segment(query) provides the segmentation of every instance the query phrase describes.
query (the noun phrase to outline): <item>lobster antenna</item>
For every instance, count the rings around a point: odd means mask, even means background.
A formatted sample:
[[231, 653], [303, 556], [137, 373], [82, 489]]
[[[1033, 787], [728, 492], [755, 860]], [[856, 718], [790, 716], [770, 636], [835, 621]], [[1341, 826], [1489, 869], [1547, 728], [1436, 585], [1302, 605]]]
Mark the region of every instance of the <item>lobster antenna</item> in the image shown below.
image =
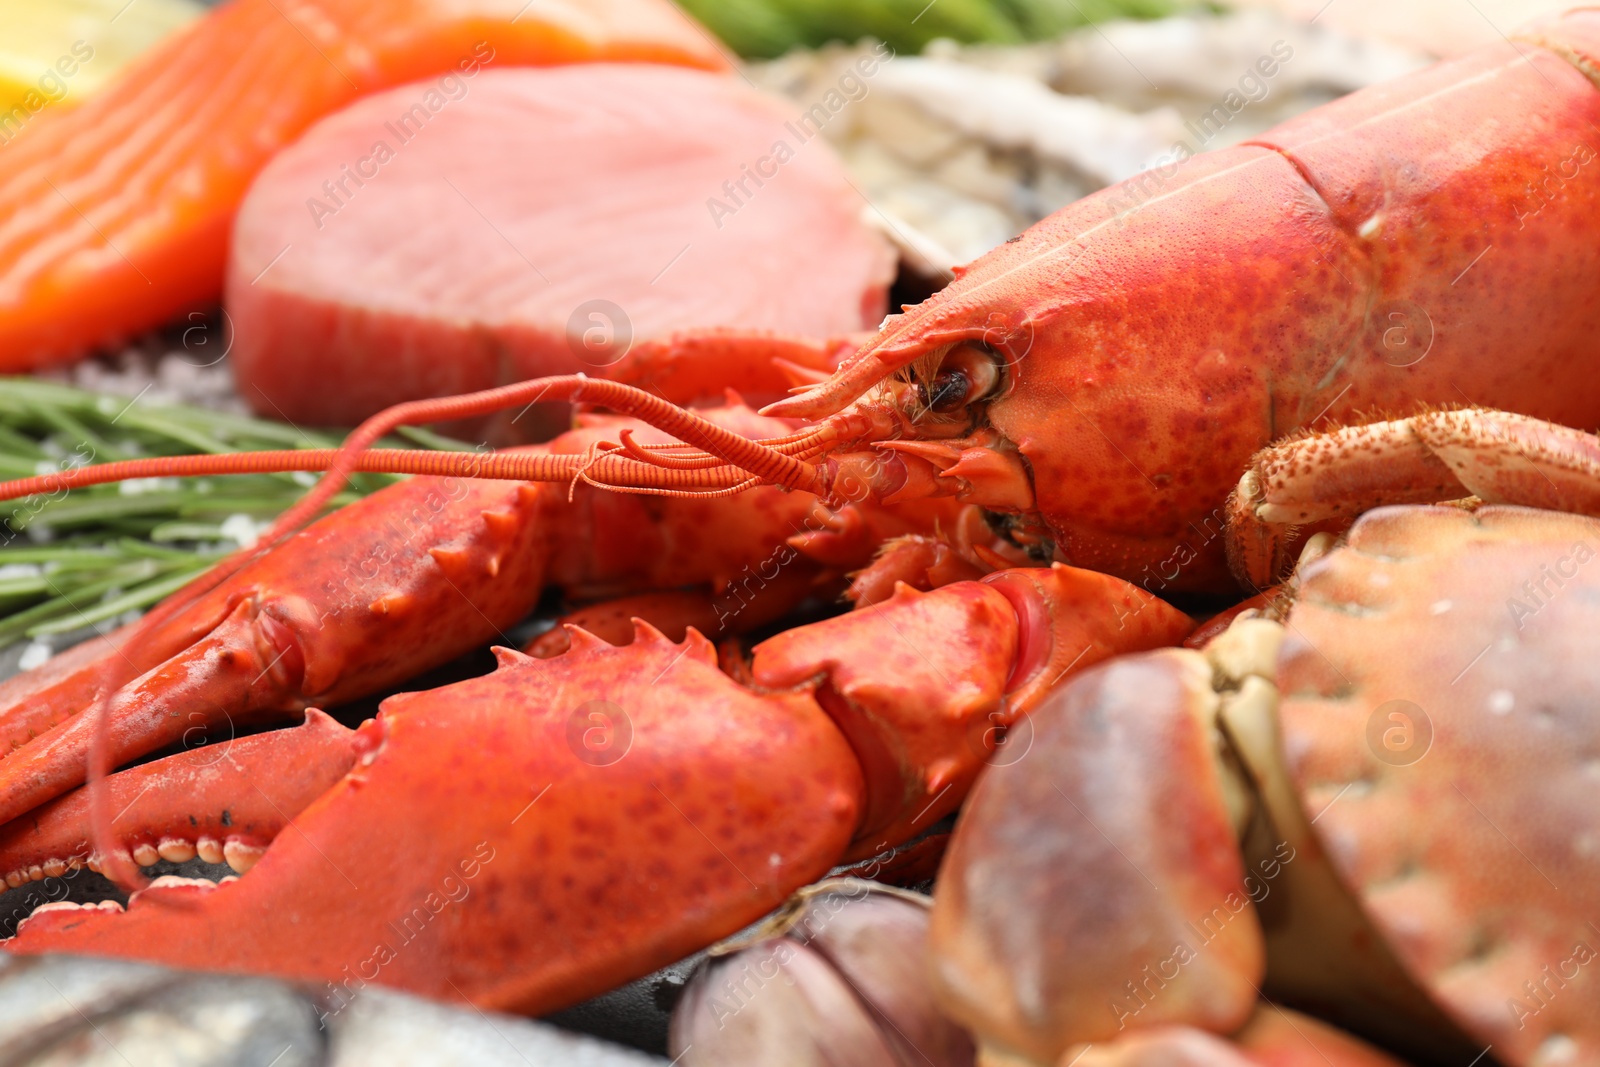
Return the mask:
[[[0, 483], [0, 501], [148, 477], [200, 477], [238, 474], [329, 471], [340, 451], [332, 448], [157, 457], [109, 462]], [[569, 481], [583, 463], [581, 455], [522, 452], [475, 453], [383, 448], [361, 452], [355, 463], [355, 472], [533, 481]], [[652, 473], [673, 468], [648, 452], [643, 462], [624, 456], [601, 456], [596, 462], [603, 476], [623, 483], [654, 478], [668, 488], [677, 487], [677, 479]], [[700, 475], [682, 483], [682, 488], [709, 488], [721, 486], [736, 473], [742, 477], [746, 472], [709, 456], [710, 462], [694, 465]]]
[[338, 450], [291, 450], [139, 459], [80, 468], [0, 483], [0, 500], [136, 478], [198, 476], [295, 471], [325, 471], [329, 474], [276, 523], [264, 541], [313, 517], [355, 472], [374, 472], [538, 481], [569, 481], [585, 463], [578, 456], [507, 453], [450, 453], [397, 449], [371, 450], [377, 441], [400, 426], [476, 417], [542, 400], [585, 400], [641, 419], [736, 469], [738, 477], [724, 467], [696, 465], [700, 475], [685, 480], [681, 462], [639, 458], [638, 454], [601, 461], [595, 472], [612, 485], [665, 490], [723, 488], [748, 478], [816, 492], [822, 477], [816, 467], [788, 453], [805, 434], [792, 434], [769, 443], [752, 441], [636, 387], [575, 375], [533, 380], [460, 396], [402, 403], [375, 415], [354, 430]]

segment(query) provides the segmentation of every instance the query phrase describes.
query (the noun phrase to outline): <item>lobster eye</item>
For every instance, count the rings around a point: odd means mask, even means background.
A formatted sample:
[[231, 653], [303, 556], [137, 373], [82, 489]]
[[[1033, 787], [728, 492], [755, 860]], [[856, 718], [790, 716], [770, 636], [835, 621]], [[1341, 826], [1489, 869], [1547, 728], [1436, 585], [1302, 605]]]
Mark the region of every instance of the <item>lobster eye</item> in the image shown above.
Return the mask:
[[969, 343], [959, 345], [949, 351], [929, 383], [920, 387], [921, 398], [926, 408], [937, 413], [946, 414], [958, 411], [969, 404], [984, 399], [993, 393], [999, 382], [998, 356], [986, 348]]
[[972, 384], [965, 371], [958, 369], [941, 371], [926, 389], [927, 397], [927, 406], [936, 412], [945, 413], [957, 410], [965, 404], [970, 393]]

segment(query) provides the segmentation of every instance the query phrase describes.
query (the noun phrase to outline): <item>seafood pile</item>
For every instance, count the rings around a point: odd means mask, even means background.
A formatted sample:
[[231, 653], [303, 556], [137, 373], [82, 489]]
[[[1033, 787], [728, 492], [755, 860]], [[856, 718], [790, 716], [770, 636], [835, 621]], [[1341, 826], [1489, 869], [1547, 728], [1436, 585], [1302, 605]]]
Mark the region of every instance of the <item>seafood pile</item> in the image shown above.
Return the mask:
[[883, 49], [882, 45], [832, 46], [750, 66], [751, 79], [807, 108], [841, 90], [854, 102], [823, 127], [886, 229], [916, 265], [930, 273], [968, 262], [1077, 199], [1189, 153], [1236, 145], [1297, 114], [1349, 92], [1400, 76], [1429, 62], [1424, 54], [1367, 38], [1350, 37], [1255, 10], [1212, 17], [1112, 23], [1036, 44], [1004, 47], [937, 41], [920, 56], [898, 56], [868, 79], [849, 78], [853, 65]]
[[[342, 2], [338, 57], [373, 75], [357, 101], [323, 69], [263, 137], [234, 110], [208, 118], [233, 151], [202, 212], [138, 215], [47, 262], [22, 212], [0, 227], [0, 344], [18, 366], [60, 365], [211, 295], [257, 315], [236, 380], [258, 413], [300, 402], [361, 423], [337, 444], [53, 463], [0, 485], [24, 509], [129, 480], [321, 475], [268, 529], [141, 616], [0, 683], [0, 877], [27, 899], [4, 947], [20, 958], [65, 953], [277, 979], [311, 991], [324, 1022], [363, 1011], [372, 986], [531, 1017], [563, 1012], [669, 969], [674, 1062], [1048, 1065], [1500, 1063], [1520, 1067], [1600, 1062], [1596, 782], [1593, 546], [1600, 537], [1600, 384], [1589, 368], [1600, 323], [1600, 7], [1543, 18], [1489, 46], [1436, 64], [1307, 32], [1243, 46], [1230, 89], [1187, 117], [1133, 66], [1105, 104], [1070, 99], [1071, 72], [1125, 59], [1116, 40], [1190, 33], [1158, 24], [1005, 53], [951, 46], [902, 60], [875, 43], [776, 61], [750, 77], [790, 95], [754, 98], [683, 14], [646, 0], [610, 0], [601, 17], [548, 5], [528, 24], [493, 0], [416, 4], [421, 38], [381, 30], [362, 0]], [[255, 0], [236, 0], [144, 63], [227, 45], [240, 69], [275, 61]], [[500, 19], [506, 66], [473, 72], [449, 48]], [[896, 250], [931, 293], [880, 321]], [[18, 142], [106, 137], [88, 103]], [[647, 291], [692, 256], [705, 299], [651, 302]], [[430, 424], [469, 434], [471, 449], [411, 447], [397, 435]], [[0, 157], [0, 187], [26, 203], [36, 156]], [[453, 288], [403, 280], [448, 262], [492, 265]], [[507, 180], [544, 139], [554, 178]], [[1268, 127], [1297, 93], [1338, 96]], [[347, 484], [376, 474], [405, 477], [344, 503]], [[51, 309], [80, 285], [91, 313], [69, 320]], [[586, 213], [602, 211], [639, 232], [602, 235]], [[901, 141], [871, 137], [899, 109]], [[941, 211], [945, 186], [979, 206]]]

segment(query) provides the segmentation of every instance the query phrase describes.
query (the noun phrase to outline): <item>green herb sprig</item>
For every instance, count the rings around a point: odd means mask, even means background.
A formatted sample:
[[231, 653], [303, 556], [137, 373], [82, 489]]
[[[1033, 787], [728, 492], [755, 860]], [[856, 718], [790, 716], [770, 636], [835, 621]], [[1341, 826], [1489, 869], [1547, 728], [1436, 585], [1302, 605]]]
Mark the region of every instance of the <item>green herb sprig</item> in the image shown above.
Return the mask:
[[679, 0], [680, 4], [741, 55], [753, 58], [778, 56], [796, 47], [816, 47], [832, 41], [853, 42], [868, 35], [886, 42], [900, 54], [916, 54], [932, 39], [943, 37], [970, 43], [1006, 43], [1050, 39], [1078, 26], [1119, 18], [1158, 18], [1201, 5], [1194, 0], [938, 0], [937, 4], [921, 0]]
[[[151, 606], [239, 547], [302, 495], [317, 477], [302, 472], [185, 479], [146, 479], [0, 503], [0, 646], [72, 631]], [[184, 405], [170, 405], [101, 394], [36, 379], [0, 378], [0, 480], [46, 474], [92, 463], [151, 456], [336, 447], [343, 436]], [[380, 446], [464, 450], [473, 447], [427, 431], [405, 428]], [[331, 504], [337, 508], [399, 479], [393, 475], [358, 474]]]

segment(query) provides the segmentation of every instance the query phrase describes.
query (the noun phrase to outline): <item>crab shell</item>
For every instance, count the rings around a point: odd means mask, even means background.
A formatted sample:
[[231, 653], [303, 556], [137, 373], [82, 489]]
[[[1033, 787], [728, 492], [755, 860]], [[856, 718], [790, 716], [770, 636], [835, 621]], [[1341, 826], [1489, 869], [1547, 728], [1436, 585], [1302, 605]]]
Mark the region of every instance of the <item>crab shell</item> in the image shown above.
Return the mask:
[[1347, 548], [1310, 569], [1303, 582], [1279, 664], [1285, 746], [1292, 775], [1331, 860], [1407, 969], [1460, 1024], [1510, 1062], [1538, 1064], [1600, 1060], [1600, 965], [1600, 872], [1600, 562], [1600, 521], [1509, 507], [1469, 514], [1451, 509], [1388, 509], [1364, 519]]
[[944, 1007], [996, 1052], [1048, 1064], [1079, 1042], [1111, 1040], [1129, 1027], [1196, 1026], [1226, 1035], [1244, 1025], [1263, 989], [1423, 1059], [1465, 1064], [1490, 1046], [1497, 1061], [1530, 1067], [1600, 1062], [1600, 575], [1600, 520], [1519, 508], [1392, 507], [1366, 514], [1344, 545], [1302, 569], [1296, 601], [1284, 625], [1245, 618], [1202, 653], [1173, 649], [1115, 660], [1073, 680], [1034, 714], [1035, 739], [1027, 757], [985, 775], [969, 802], [943, 869], [931, 927], [936, 979]]
[[1190, 1027], [1163, 1027], [1132, 1030], [1108, 1044], [1090, 1046], [1061, 1060], [1060, 1067], [1202, 1067], [1402, 1067], [1401, 1062], [1346, 1034], [1307, 1016], [1264, 1002], [1247, 1025], [1227, 1040]]

